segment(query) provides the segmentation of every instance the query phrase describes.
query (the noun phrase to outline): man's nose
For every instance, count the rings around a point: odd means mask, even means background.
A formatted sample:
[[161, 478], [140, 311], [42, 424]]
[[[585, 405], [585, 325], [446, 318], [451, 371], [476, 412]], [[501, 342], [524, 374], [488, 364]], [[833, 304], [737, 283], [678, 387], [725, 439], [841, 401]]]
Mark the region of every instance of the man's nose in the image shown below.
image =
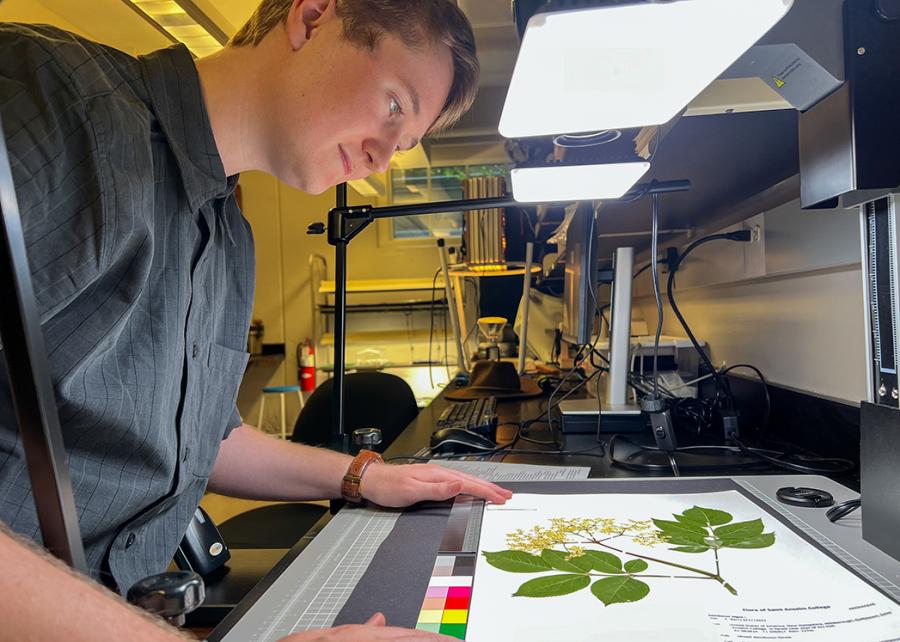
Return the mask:
[[399, 135], [388, 135], [378, 139], [370, 139], [364, 147], [367, 164], [371, 172], [386, 172], [389, 167], [391, 159], [397, 147], [399, 139]]

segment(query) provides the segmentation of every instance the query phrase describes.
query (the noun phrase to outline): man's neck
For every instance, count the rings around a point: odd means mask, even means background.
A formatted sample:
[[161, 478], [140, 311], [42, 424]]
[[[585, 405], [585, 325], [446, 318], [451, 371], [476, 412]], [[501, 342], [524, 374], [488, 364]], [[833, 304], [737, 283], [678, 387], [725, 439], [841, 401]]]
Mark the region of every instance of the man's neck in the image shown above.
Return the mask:
[[260, 90], [259, 81], [263, 76], [265, 64], [265, 52], [260, 50], [264, 43], [258, 47], [227, 47], [217, 54], [197, 60], [196, 65], [215, 141], [227, 176], [231, 176], [247, 170], [264, 169], [260, 147], [262, 132], [257, 130], [260, 122], [258, 115]]

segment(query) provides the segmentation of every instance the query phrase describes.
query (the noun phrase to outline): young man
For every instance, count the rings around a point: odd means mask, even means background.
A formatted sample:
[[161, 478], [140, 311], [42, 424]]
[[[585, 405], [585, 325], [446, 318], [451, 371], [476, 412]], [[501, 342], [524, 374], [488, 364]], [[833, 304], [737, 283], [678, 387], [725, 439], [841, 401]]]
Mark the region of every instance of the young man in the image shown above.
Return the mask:
[[[265, 170], [294, 186], [316, 194], [342, 181], [385, 169], [394, 151], [411, 147], [430, 130], [451, 124], [472, 104], [477, 76], [473, 37], [466, 19], [449, 0], [265, 0], [246, 26], [221, 53], [195, 62], [181, 46], [136, 59], [50, 27], [0, 25], [0, 113], [8, 144], [86, 551], [93, 576], [122, 593], [142, 577], [164, 571], [205, 489], [247, 498], [294, 500], [338, 497], [352, 459], [334, 452], [281, 442], [242, 424], [233, 404], [247, 358], [244, 348], [252, 303], [254, 244], [232, 194], [241, 170]], [[110, 594], [50, 563], [11, 535], [0, 533], [0, 612], [5, 638], [39, 640], [168, 640], [176, 637], [126, 608]], [[467, 493], [502, 503], [510, 493], [491, 484], [435, 466], [392, 466], [376, 463], [367, 467], [359, 490], [364, 498], [387, 507]], [[0, 382], [0, 520], [19, 535], [38, 540], [40, 535], [4, 374]], [[289, 640], [431, 640], [440, 637], [387, 627], [379, 614], [366, 625], [293, 635]]]

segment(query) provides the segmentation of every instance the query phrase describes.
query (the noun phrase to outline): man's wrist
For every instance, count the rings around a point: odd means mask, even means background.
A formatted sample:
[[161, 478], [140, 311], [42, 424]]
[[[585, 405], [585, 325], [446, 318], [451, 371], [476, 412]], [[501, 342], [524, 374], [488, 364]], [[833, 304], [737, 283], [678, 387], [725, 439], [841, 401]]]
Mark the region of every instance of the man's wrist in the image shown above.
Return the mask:
[[377, 452], [366, 450], [362, 450], [350, 463], [341, 483], [341, 495], [345, 500], [355, 503], [360, 503], [363, 499], [361, 488], [362, 479], [366, 471], [371, 465], [383, 463], [383, 459]]

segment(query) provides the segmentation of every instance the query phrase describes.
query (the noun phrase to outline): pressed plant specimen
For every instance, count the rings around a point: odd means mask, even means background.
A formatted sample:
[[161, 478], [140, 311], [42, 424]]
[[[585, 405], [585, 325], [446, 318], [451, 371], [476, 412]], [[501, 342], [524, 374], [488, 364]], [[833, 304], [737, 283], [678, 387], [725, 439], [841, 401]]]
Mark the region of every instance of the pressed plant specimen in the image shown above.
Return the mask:
[[[617, 521], [613, 518], [552, 518], [547, 526], [537, 525], [528, 530], [520, 529], [507, 534], [508, 551], [483, 552], [486, 562], [501, 570], [513, 573], [540, 574], [521, 585], [513, 596], [540, 598], [562, 596], [587, 588], [605, 605], [640, 601], [651, 592], [649, 581], [703, 580], [716, 582], [729, 593], [737, 596], [737, 590], [723, 577], [720, 551], [727, 549], [758, 549], [772, 546], [775, 542], [774, 532], [766, 533], [762, 519], [734, 523], [731, 514], [721, 510], [695, 506], [673, 516], [674, 520], [658, 519]], [[645, 548], [667, 545], [672, 553], [647, 555]], [[700, 561], [689, 560], [686, 556], [698, 556]], [[631, 543], [641, 545], [637, 550]]]

